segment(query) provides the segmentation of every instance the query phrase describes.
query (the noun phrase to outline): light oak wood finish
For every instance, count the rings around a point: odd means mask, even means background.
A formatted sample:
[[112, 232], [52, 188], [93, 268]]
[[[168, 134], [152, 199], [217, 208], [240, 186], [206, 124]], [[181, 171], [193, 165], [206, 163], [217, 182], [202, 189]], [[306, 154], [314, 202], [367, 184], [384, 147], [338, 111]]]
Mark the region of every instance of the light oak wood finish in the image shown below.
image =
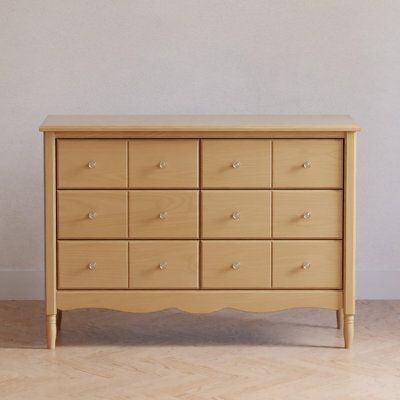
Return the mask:
[[67, 189], [71, 189], [82, 188], [86, 189], [119, 188], [127, 188], [127, 182], [128, 142], [124, 140], [86, 140], [82, 139], [76, 140], [65, 140], [61, 139], [57, 141], [57, 172], [58, 188]]
[[58, 289], [119, 289], [128, 288], [128, 243], [124, 241], [58, 241]]
[[251, 312], [266, 312], [279, 311], [294, 308], [300, 308], [315, 307], [336, 310], [343, 306], [343, 299], [342, 292], [338, 290], [224, 290], [209, 290], [204, 289], [200, 290], [91, 290], [57, 290], [57, 302], [61, 310], [69, 310], [81, 308], [103, 308], [129, 312], [151, 312], [173, 308], [192, 313], [209, 313], [228, 308]]
[[310, 190], [306, 191], [300, 190], [273, 191], [273, 237], [276, 238], [342, 238], [342, 191], [338, 190]]
[[128, 132], [143, 131], [173, 132], [200, 131], [220, 131], [231, 132], [240, 131], [245, 132], [262, 131], [285, 132], [289, 131], [304, 132], [312, 132], [316, 131], [327, 132], [334, 132], [359, 131], [360, 127], [347, 115], [49, 115], [38, 129], [43, 132], [103, 132], [124, 131]]
[[139, 241], [130, 241], [129, 246], [130, 257], [129, 266], [130, 271], [129, 278], [129, 287], [137, 289], [194, 289], [199, 287], [199, 245], [198, 241], [181, 241], [177, 240], [171, 241], [167, 240], [159, 241], [153, 241], [141, 240]]
[[199, 140], [194, 140], [180, 139], [175, 140], [161, 139], [151, 140], [134, 140], [129, 142], [129, 184], [130, 188], [180, 188], [188, 189], [193, 188], [198, 188], [199, 173], [198, 166]]
[[124, 191], [109, 190], [111, 191], [99, 190], [88, 191], [86, 190], [68, 190], [64, 191], [58, 191], [58, 238], [61, 239], [104, 239], [120, 239], [128, 237], [128, 193]]
[[146, 238], [193, 239], [198, 238], [198, 231], [199, 227], [198, 202], [199, 195], [198, 191], [192, 190], [138, 190], [129, 192], [129, 212], [130, 238]]
[[273, 182], [274, 188], [342, 188], [343, 184], [343, 141], [339, 139], [303, 139], [299, 140], [274, 140], [273, 157], [274, 162], [273, 169], [274, 173], [273, 178]]
[[271, 287], [271, 243], [267, 241], [240, 241], [224, 240], [226, 241], [215, 240], [215, 241], [202, 241], [202, 287], [206, 289], [265, 289]]
[[271, 141], [254, 139], [250, 140], [242, 139], [237, 139], [233, 140], [225, 139], [220, 140], [214, 139], [202, 140], [202, 188], [256, 188], [263, 189], [271, 187]]
[[248, 191], [244, 190], [204, 190], [202, 193], [202, 238], [234, 238], [238, 239], [243, 238], [255, 239], [260, 238], [271, 238], [271, 194], [269, 191], [255, 190]]
[[273, 242], [273, 288], [280, 288], [326, 289], [340, 289], [342, 286], [342, 242], [329, 240], [293, 240], [289, 241], [284, 240]]
[[[48, 347], [54, 348], [62, 310], [98, 307], [134, 312], [156, 311], [172, 307], [195, 313], [216, 311], [226, 307], [253, 312], [263, 312], [302, 307], [317, 307], [335, 310], [339, 326], [343, 309], [345, 347], [351, 347], [354, 329], [355, 175], [355, 133], [360, 128], [347, 116], [49, 116], [42, 125], [45, 141], [45, 184], [46, 304]], [[66, 257], [56, 247], [57, 237], [68, 246], [93, 243], [99, 246], [115, 243], [128, 249], [125, 271], [92, 283], [104, 286], [81, 289], [57, 289], [56, 274], [67, 271], [68, 279], [78, 271], [80, 260], [72, 261], [67, 269], [60, 265]], [[317, 239], [324, 239], [316, 252], [321, 269], [306, 276], [289, 273], [294, 251], [305, 257]], [[241, 278], [225, 279], [218, 265], [243, 247], [254, 251], [241, 251], [254, 267], [245, 271], [239, 266]], [[165, 263], [157, 260], [163, 253], [174, 261], [165, 280]], [[271, 243], [283, 246], [284, 252], [274, 254]], [[126, 282], [122, 290], [114, 287], [119, 278]], [[337, 250], [325, 248], [335, 238]], [[71, 284], [88, 285], [85, 277]], [[197, 247], [190, 262], [189, 246]], [[283, 239], [294, 244], [287, 251]], [[158, 271], [151, 269], [154, 262], [158, 262]], [[209, 281], [214, 289], [201, 286]], [[223, 170], [228, 162], [231, 169]], [[307, 162], [306, 168], [297, 164]], [[218, 251], [218, 242], [224, 245]]]
[[45, 247], [44, 251], [45, 269], [45, 301], [46, 327], [49, 349], [54, 349], [56, 340], [56, 331], [53, 326], [53, 316], [57, 313], [56, 292], [56, 266], [57, 254], [56, 250], [57, 230], [56, 181], [56, 141], [53, 133], [48, 133], [43, 137], [44, 149], [43, 148], [44, 156], [44, 233]]

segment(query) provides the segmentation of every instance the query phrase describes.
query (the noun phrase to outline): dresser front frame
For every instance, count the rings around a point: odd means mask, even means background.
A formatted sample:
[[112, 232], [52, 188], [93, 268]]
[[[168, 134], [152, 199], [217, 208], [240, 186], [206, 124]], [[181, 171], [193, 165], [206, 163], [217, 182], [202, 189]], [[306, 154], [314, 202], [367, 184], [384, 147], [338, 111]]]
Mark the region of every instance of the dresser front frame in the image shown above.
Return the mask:
[[[162, 131], [125, 131], [55, 132], [45, 131], [44, 136], [44, 201], [45, 251], [45, 295], [46, 325], [49, 348], [54, 348], [57, 332], [57, 326], [63, 310], [86, 308], [103, 308], [131, 312], [151, 312], [170, 308], [174, 308], [193, 313], [204, 313], [216, 311], [225, 308], [230, 308], [252, 312], [267, 312], [307, 307], [331, 309], [337, 311], [338, 324], [343, 325], [345, 346], [348, 349], [352, 345], [354, 330], [355, 298], [355, 200], [356, 148], [356, 132], [280, 131], [275, 132], [267, 131], [170, 131], [166, 129]], [[198, 139], [207, 138], [224, 139], [243, 138], [274, 139], [291, 138], [296, 139], [339, 138], [344, 140], [343, 218], [343, 285], [341, 290], [279, 290], [275, 289], [255, 290], [136, 290], [57, 290], [57, 210], [56, 195], [57, 189], [56, 140], [60, 138], [102, 139], [167, 138], [187, 138]]]

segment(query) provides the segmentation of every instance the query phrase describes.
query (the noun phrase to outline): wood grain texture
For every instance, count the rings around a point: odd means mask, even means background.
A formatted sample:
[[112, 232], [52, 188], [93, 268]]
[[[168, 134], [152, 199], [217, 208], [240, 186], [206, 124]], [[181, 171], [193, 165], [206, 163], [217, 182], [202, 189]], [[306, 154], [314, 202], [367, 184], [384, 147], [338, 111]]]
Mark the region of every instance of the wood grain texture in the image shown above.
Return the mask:
[[202, 241], [202, 288], [207, 289], [265, 289], [271, 287], [271, 243], [268, 241], [262, 241], [214, 240], [212, 241]]
[[[270, 238], [271, 234], [271, 194], [269, 191], [257, 190], [245, 191], [247, 190], [205, 190], [201, 192], [202, 198], [202, 237], [206, 239], [209, 238], [234, 238], [238, 239], [245, 238], [255, 239], [260, 238]], [[233, 218], [235, 212], [239, 212], [239, 218]]]
[[202, 188], [216, 188], [220, 189], [227, 188], [256, 188], [263, 189], [271, 187], [271, 140], [254, 139], [252, 140], [242, 139], [207, 139], [202, 141]]
[[273, 172], [274, 170], [273, 182], [274, 188], [342, 188], [343, 184], [343, 141], [339, 139], [329, 139], [324, 140], [316, 139], [311, 139], [289, 140], [273, 140]]
[[[119, 289], [128, 288], [128, 243], [124, 241], [89, 241], [91, 240], [79, 241], [75, 240], [73, 241], [58, 241], [58, 285], [59, 289]], [[94, 270], [89, 269], [90, 263], [95, 263]]]
[[199, 161], [199, 140], [193, 140], [180, 139], [175, 140], [161, 139], [150, 140], [135, 140], [129, 141], [129, 184], [130, 188], [184, 188], [188, 189], [193, 188], [198, 188], [199, 182], [199, 173], [198, 169]]
[[237, 131], [345, 131], [356, 131], [361, 130], [349, 115], [118, 115], [49, 115], [38, 129], [43, 132], [51, 131], [55, 132], [62, 131], [176, 131]]
[[173, 308], [193, 313], [207, 313], [229, 308], [251, 312], [266, 312], [283, 310], [291, 308], [314, 307], [336, 310], [343, 305], [342, 292], [335, 290], [202, 290], [135, 290], [121, 291], [117, 290], [109, 291], [105, 290], [99, 291], [94, 290], [88, 291], [65, 291], [59, 290], [57, 294], [57, 303], [60, 309], [64, 310], [82, 308], [104, 308], [132, 312], [150, 312]]
[[[296, 240], [288, 241], [273, 241], [273, 288], [280, 288], [324, 289], [340, 289], [342, 286], [342, 242], [329, 240]], [[310, 267], [307, 269], [302, 268], [305, 263], [310, 263]]]
[[[136, 190], [129, 193], [129, 210], [130, 238], [149, 238], [160, 239], [158, 238], [193, 239], [198, 238], [199, 221], [199, 195], [197, 190]], [[163, 214], [165, 218], [161, 218]]]
[[129, 287], [136, 289], [194, 289], [199, 287], [199, 241], [186, 241], [173, 240], [153, 241], [141, 240], [139, 241], [131, 241], [129, 244], [130, 257], [129, 262], [130, 274]]
[[87, 189], [118, 188], [127, 188], [128, 174], [127, 161], [128, 163], [128, 142], [125, 140], [101, 140], [93, 139], [89, 140], [81, 139], [77, 140], [59, 139], [57, 142], [57, 174], [58, 188], [68, 189], [81, 188]]
[[344, 168], [345, 184], [344, 207], [344, 299], [344, 313], [350, 315], [355, 315], [355, 288], [356, 248], [356, 133], [350, 132], [346, 135], [345, 144], [345, 161]]
[[[66, 190], [62, 191], [58, 191], [58, 239], [108, 239], [127, 238], [128, 234], [128, 195], [127, 191], [108, 190]], [[95, 218], [90, 220], [89, 216], [90, 211], [95, 213]]]
[[[276, 238], [342, 238], [342, 190], [279, 190], [273, 192], [273, 237]], [[308, 220], [304, 218], [304, 213], [311, 212], [311, 216]]]

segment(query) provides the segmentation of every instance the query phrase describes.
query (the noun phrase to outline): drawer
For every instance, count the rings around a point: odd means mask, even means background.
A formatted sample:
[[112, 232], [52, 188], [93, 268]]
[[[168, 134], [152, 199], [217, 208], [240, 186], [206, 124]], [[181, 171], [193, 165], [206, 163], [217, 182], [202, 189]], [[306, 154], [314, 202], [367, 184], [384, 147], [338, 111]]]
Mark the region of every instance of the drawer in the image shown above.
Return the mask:
[[322, 241], [309, 241], [298, 240], [294, 241], [275, 241], [273, 244], [273, 288], [325, 289], [340, 289], [342, 286], [342, 242], [326, 240]]
[[67, 139], [57, 139], [57, 178], [58, 188], [126, 188], [128, 183], [127, 174], [127, 163], [128, 151], [127, 140], [89, 139], [90, 140], [80, 139], [75, 140]]
[[129, 243], [130, 256], [129, 267], [129, 288], [155, 289], [193, 289], [198, 288], [198, 241], [167, 241], [142, 241], [134, 241]]
[[308, 191], [296, 190], [292, 191], [289, 190], [285, 191], [273, 191], [273, 238], [342, 238], [342, 191], [338, 190], [316, 190]]
[[125, 191], [106, 190], [108, 191], [94, 190], [87, 191], [81, 190], [65, 191], [58, 191], [58, 237], [63, 239], [96, 238], [112, 239], [121, 238], [127, 238], [128, 234], [128, 219], [127, 215], [128, 197], [128, 193]]
[[271, 287], [271, 246], [270, 242], [264, 241], [202, 241], [202, 287], [205, 289], [216, 289], [220, 288], [229, 289], [265, 289]]
[[198, 188], [198, 151], [199, 140], [181, 139], [144, 139], [142, 140], [133, 140], [129, 142], [129, 187], [134, 188]]
[[342, 188], [343, 184], [343, 141], [340, 139], [302, 139], [298, 140], [287, 139], [273, 141], [273, 186], [276, 188]]
[[271, 185], [271, 141], [260, 139], [222, 139], [218, 140], [212, 139], [207, 140], [202, 140], [202, 186], [205, 188], [269, 188]]
[[58, 285], [59, 289], [120, 289], [128, 287], [128, 243], [119, 241], [58, 241]]
[[270, 222], [271, 206], [271, 195], [269, 191], [255, 190], [248, 191], [244, 190], [211, 190], [202, 192], [202, 237], [205, 238], [268, 238], [271, 236]]
[[137, 190], [129, 192], [129, 208], [130, 212], [129, 221], [130, 237], [135, 238], [173, 238], [177, 239], [181, 238], [192, 239], [198, 238], [198, 191], [192, 190]]

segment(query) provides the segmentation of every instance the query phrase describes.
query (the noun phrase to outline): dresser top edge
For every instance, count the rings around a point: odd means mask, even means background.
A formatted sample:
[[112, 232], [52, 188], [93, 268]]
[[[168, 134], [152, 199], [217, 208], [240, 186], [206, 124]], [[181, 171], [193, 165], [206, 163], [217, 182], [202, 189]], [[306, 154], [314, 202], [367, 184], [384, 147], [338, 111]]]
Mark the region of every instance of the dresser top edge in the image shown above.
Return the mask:
[[349, 115], [48, 115], [39, 128], [40, 132], [123, 132], [205, 132], [209, 131], [230, 132], [333, 132], [359, 132], [360, 128]]

